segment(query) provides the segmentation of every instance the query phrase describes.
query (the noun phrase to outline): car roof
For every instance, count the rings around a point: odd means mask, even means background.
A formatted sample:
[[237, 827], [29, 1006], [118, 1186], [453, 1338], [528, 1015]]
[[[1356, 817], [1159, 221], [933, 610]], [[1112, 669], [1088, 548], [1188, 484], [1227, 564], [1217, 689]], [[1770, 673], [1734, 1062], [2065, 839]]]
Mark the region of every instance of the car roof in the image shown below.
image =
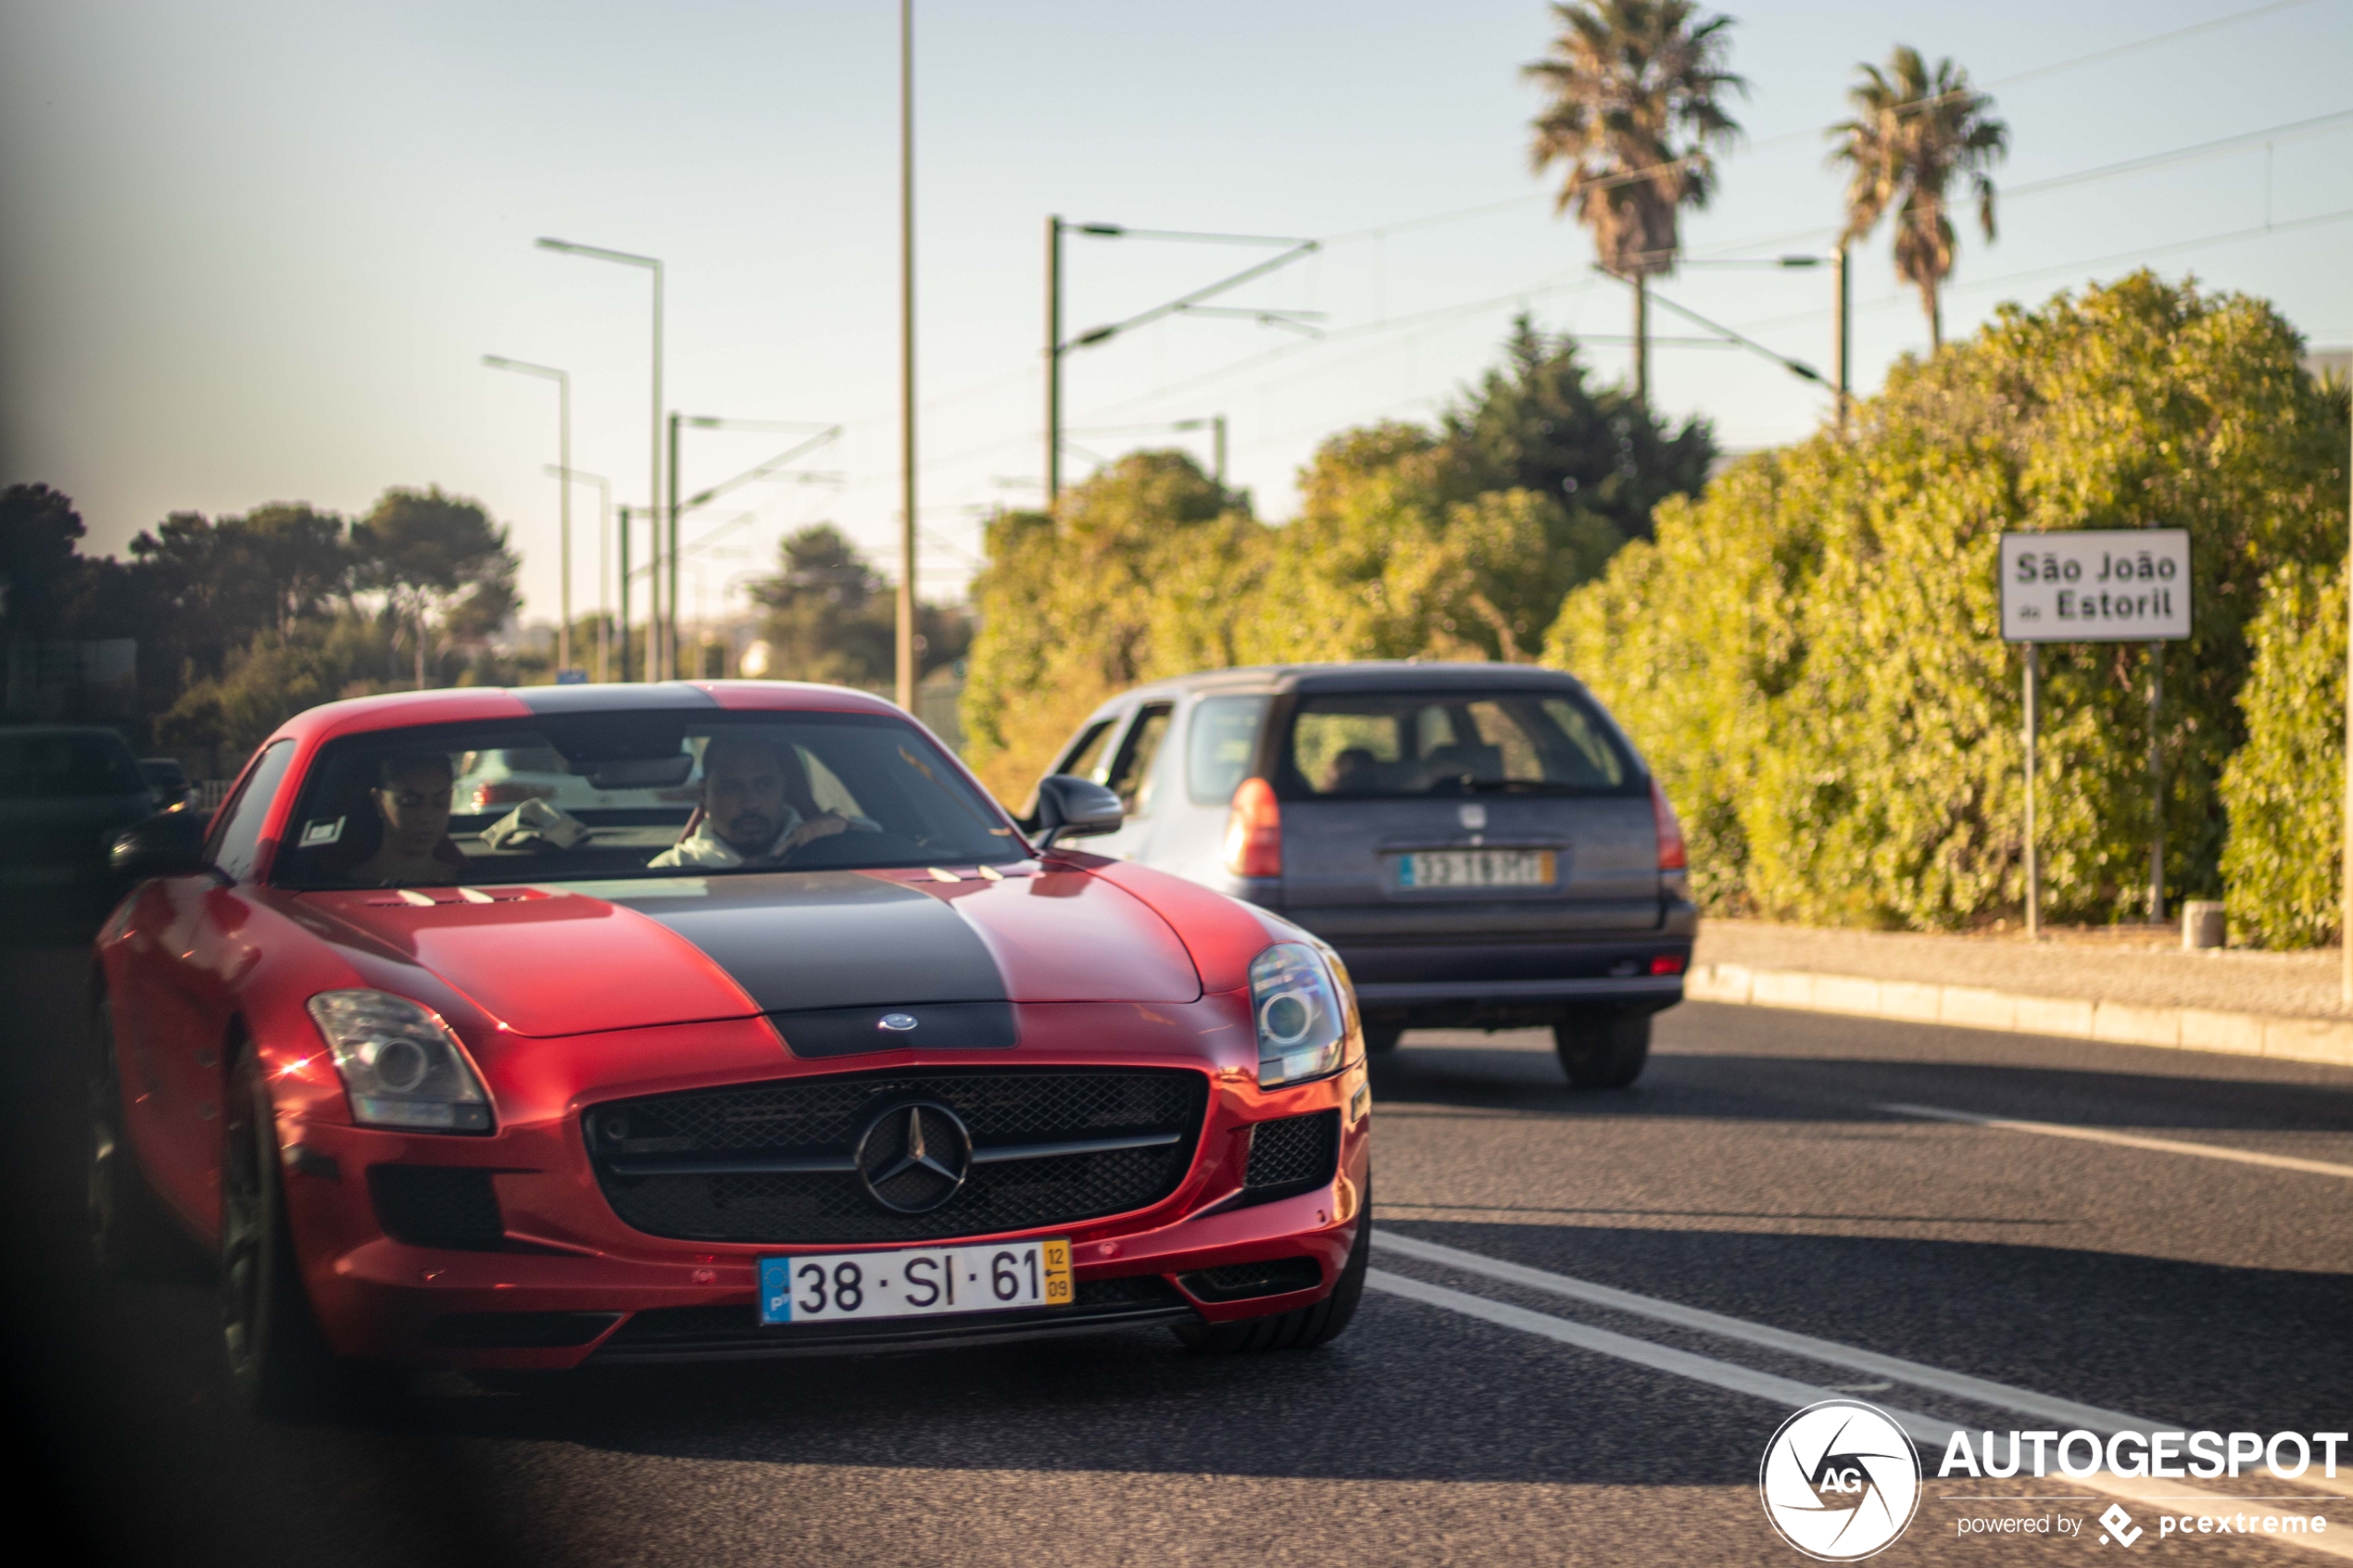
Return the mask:
[[1544, 667], [1508, 663], [1395, 659], [1261, 665], [1201, 671], [1139, 685], [1105, 703], [1101, 712], [1130, 700], [1230, 690], [1248, 692], [1333, 692], [1406, 689], [1443, 691], [1502, 686], [1583, 690], [1581, 684], [1566, 671]]
[[427, 725], [497, 720], [523, 721], [561, 714], [662, 710], [852, 712], [907, 718], [903, 711], [886, 700], [849, 688], [806, 683], [740, 681], [698, 681], [512, 687], [463, 687], [384, 694], [328, 703], [306, 710], [284, 722], [271, 736], [316, 744], [345, 735]]

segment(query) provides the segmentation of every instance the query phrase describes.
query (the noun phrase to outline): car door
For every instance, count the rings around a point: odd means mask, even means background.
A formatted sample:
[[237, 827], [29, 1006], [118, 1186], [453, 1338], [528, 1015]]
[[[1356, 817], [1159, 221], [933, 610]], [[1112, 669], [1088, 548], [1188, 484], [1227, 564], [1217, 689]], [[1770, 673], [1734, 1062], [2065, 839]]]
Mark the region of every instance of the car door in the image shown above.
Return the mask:
[[1119, 832], [1088, 840], [1083, 847], [1090, 852], [1130, 860], [1144, 859], [1155, 826], [1156, 809], [1163, 795], [1164, 753], [1174, 713], [1174, 703], [1166, 699], [1139, 704], [1121, 736], [1101, 781], [1120, 797], [1126, 815]]
[[154, 1102], [144, 1121], [152, 1144], [142, 1142], [157, 1185], [190, 1220], [208, 1231], [217, 1223], [222, 1056], [230, 1036], [236, 985], [258, 955], [243, 934], [251, 912], [248, 896], [270, 807], [285, 784], [296, 747], [284, 739], [262, 752], [215, 821], [205, 849], [209, 871], [158, 881], [142, 899], [157, 923], [141, 934], [146, 948], [134, 950], [134, 969], [145, 978], [134, 990], [137, 1073], [151, 1084]]

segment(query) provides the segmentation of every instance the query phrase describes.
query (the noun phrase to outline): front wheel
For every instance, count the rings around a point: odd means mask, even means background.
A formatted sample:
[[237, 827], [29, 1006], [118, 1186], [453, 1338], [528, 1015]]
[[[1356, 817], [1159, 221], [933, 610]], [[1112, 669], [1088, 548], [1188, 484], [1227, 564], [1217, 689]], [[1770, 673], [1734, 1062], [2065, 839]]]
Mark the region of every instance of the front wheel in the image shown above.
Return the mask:
[[1368, 1179], [1359, 1210], [1354, 1240], [1332, 1291], [1323, 1301], [1284, 1312], [1214, 1324], [1186, 1324], [1176, 1329], [1178, 1339], [1189, 1349], [1209, 1354], [1308, 1348], [1335, 1340], [1348, 1327], [1359, 1304], [1369, 1265], [1372, 1210]]
[[1651, 1016], [1645, 1013], [1605, 1012], [1558, 1022], [1554, 1027], [1557, 1053], [1571, 1086], [1582, 1089], [1611, 1089], [1628, 1087], [1640, 1076], [1647, 1061], [1651, 1031]]
[[335, 1359], [320, 1331], [300, 1273], [286, 1215], [273, 1108], [250, 1046], [240, 1049], [224, 1093], [220, 1282], [224, 1348], [233, 1388], [245, 1406], [266, 1416], [287, 1417], [327, 1413], [352, 1403], [367, 1386], [360, 1368]]

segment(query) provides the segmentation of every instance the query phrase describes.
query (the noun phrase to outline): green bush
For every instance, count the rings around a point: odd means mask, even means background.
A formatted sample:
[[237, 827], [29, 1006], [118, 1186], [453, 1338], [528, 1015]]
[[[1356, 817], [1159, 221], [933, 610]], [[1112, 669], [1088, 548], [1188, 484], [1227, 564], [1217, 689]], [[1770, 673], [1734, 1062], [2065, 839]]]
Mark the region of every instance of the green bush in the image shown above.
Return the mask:
[[[2246, 731], [2237, 700], [2248, 670], [2247, 629], [2269, 571], [2342, 553], [2345, 426], [2299, 364], [2296, 334], [2263, 303], [2138, 276], [2030, 311], [2007, 307], [1973, 339], [1922, 363], [1900, 364], [1844, 444], [1827, 433], [1728, 470], [1697, 503], [1661, 506], [1653, 544], [1631, 546], [1563, 606], [1546, 656], [1593, 684], [1655, 763], [1693, 834], [1696, 882], [1713, 907], [1828, 923], [1942, 928], [2016, 910], [2022, 901], [2020, 657], [1999, 640], [1995, 552], [2003, 531], [2172, 526], [2191, 533], [2196, 635], [2165, 648], [2161, 749], [2170, 890], [2196, 895], [2217, 887], [2225, 830], [2217, 784]], [[2057, 918], [2114, 920], [2141, 909], [2152, 825], [2145, 645], [2046, 646], [2038, 792], [2046, 908]]]
[[2239, 698], [2248, 737], [2224, 771], [2221, 790], [2232, 828], [2222, 861], [2227, 912], [2234, 940], [2278, 947], [2311, 947], [2337, 940], [2345, 786], [2346, 586], [2342, 571], [2298, 563], [2281, 567], [2267, 578], [2263, 606], [2250, 627], [2254, 666]]

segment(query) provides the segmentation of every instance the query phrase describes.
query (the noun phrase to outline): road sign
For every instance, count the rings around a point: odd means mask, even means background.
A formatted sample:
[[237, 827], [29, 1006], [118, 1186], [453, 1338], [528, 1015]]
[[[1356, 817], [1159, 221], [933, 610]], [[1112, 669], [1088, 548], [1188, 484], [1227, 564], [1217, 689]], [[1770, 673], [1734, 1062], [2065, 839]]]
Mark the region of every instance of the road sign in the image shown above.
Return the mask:
[[2003, 640], [2013, 642], [2106, 642], [2181, 640], [2191, 635], [2191, 604], [2189, 533], [2180, 528], [2005, 533], [2001, 538], [1999, 572]]

